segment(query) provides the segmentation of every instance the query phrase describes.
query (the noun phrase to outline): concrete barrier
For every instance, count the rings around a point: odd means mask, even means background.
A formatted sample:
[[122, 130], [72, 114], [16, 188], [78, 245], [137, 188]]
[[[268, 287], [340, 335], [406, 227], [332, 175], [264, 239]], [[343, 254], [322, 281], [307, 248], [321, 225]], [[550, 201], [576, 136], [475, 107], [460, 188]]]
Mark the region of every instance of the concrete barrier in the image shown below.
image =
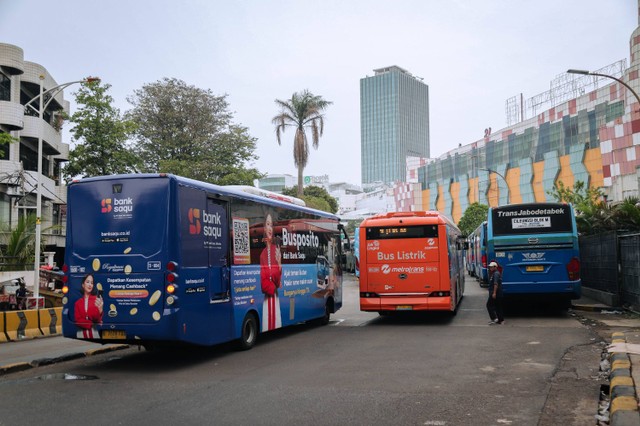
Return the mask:
[[9, 339], [6, 333], [6, 329], [5, 312], [3, 311], [1, 312], [0, 313], [0, 343], [1, 343], [9, 341]]
[[[610, 374], [610, 425], [615, 426], [619, 426], [636, 425], [640, 424], [640, 419], [636, 394], [635, 384], [631, 374], [632, 367], [628, 353], [624, 352], [613, 352], [610, 357], [612, 366]], [[612, 344], [621, 343], [626, 343], [626, 336], [624, 332], [616, 332], [612, 334]]]
[[62, 330], [61, 321], [61, 316], [62, 308], [61, 307], [57, 308], [53, 308], [43, 309], [39, 310], [39, 328], [42, 334], [46, 336], [61, 334]]
[[5, 312], [5, 318], [6, 334], [10, 340], [19, 340], [27, 338], [32, 338], [42, 336], [42, 334], [39, 328], [38, 314], [38, 310], [24, 310], [20, 311], [15, 311]]

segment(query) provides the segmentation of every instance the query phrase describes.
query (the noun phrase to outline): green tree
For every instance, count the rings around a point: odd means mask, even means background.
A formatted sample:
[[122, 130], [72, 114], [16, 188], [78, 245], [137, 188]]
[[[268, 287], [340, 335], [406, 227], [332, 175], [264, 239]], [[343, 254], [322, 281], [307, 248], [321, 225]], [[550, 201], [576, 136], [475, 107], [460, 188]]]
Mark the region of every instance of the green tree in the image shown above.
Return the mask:
[[630, 231], [640, 231], [640, 199], [636, 197], [629, 197], [620, 203], [615, 205], [615, 211], [614, 215], [617, 223], [618, 229]]
[[557, 181], [552, 190], [547, 191], [547, 194], [551, 196], [556, 202], [564, 202], [572, 204], [577, 210], [584, 206], [597, 204], [603, 197], [604, 193], [599, 188], [587, 187], [583, 181], [577, 181], [573, 187], [566, 187], [562, 181]]
[[297, 187], [286, 188], [281, 192], [286, 195], [300, 198], [304, 200], [307, 206], [320, 210], [332, 213], [336, 213], [338, 209], [338, 201], [328, 193], [324, 188], [316, 186], [306, 186], [303, 191], [303, 195], [299, 197]]
[[159, 81], [145, 85], [128, 98], [133, 107], [128, 116], [136, 125], [135, 137], [138, 143], [138, 153], [142, 162], [141, 171], [171, 173], [199, 180], [220, 184], [237, 184], [252, 185], [254, 180], [263, 176], [257, 169], [246, 166], [255, 159], [256, 139], [248, 135], [248, 129], [232, 122], [232, 113], [228, 111], [226, 96], [216, 96], [210, 91], [188, 85], [183, 81], [173, 78], [165, 78]]
[[0, 234], [0, 240], [2, 248], [0, 255], [1, 261], [0, 266], [0, 270], [10, 271], [23, 270], [33, 266], [34, 262], [35, 248], [35, 224], [36, 226], [35, 214], [30, 214], [19, 219], [16, 225], [13, 229], [7, 224], [3, 224]]
[[9, 133], [5, 133], [1, 131], [0, 132], [0, 156], [4, 156], [4, 152], [3, 147], [4, 145], [8, 145], [10, 143], [17, 142], [18, 140], [10, 135]]
[[345, 229], [349, 237], [352, 238], [355, 236], [355, 229], [361, 225], [362, 220], [348, 220]]
[[565, 186], [563, 182], [557, 181], [552, 190], [547, 191], [547, 194], [551, 196], [556, 202], [565, 202], [571, 204], [574, 208], [576, 216], [576, 222], [579, 233], [585, 235], [598, 233], [607, 231], [617, 229], [616, 211], [615, 207], [603, 201], [603, 192], [598, 188], [590, 188], [582, 181], [577, 181], [572, 188]]
[[308, 162], [309, 154], [309, 146], [306, 132], [308, 129], [311, 133], [312, 146], [317, 150], [320, 138], [323, 134], [324, 124], [324, 116], [323, 112], [332, 102], [324, 100], [321, 96], [314, 95], [306, 89], [300, 93], [297, 92], [292, 95], [291, 99], [283, 100], [276, 99], [275, 101], [280, 109], [280, 113], [273, 117], [272, 122], [275, 126], [277, 142], [281, 146], [281, 134], [289, 127], [295, 127], [293, 155], [295, 165], [298, 170], [298, 179], [297, 196], [302, 198], [303, 194], [303, 171]]
[[74, 126], [71, 130], [72, 139], [76, 144], [69, 154], [69, 161], [64, 169], [67, 182], [79, 175], [88, 177], [95, 176], [137, 172], [139, 161], [127, 142], [135, 125], [130, 121], [123, 119], [119, 110], [113, 106], [113, 98], [107, 93], [112, 85], [96, 81], [83, 84], [79, 90], [74, 94], [79, 108], [69, 119]]
[[465, 237], [471, 234], [482, 222], [487, 220], [488, 212], [489, 208], [487, 205], [476, 202], [470, 205], [465, 211], [458, 224], [458, 226], [462, 233]]

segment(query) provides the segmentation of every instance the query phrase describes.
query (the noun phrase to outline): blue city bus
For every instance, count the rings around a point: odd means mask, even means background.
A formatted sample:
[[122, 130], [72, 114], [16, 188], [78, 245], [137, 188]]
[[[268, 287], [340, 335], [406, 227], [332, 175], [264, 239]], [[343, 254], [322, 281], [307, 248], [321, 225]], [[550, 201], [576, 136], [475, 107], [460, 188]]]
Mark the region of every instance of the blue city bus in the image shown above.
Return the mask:
[[481, 286], [486, 286], [488, 283], [488, 273], [487, 250], [487, 221], [484, 221], [474, 230], [470, 236], [471, 244], [468, 250], [472, 251], [473, 273], [479, 282]]
[[491, 208], [488, 213], [487, 232], [487, 250], [490, 261], [495, 260], [502, 271], [503, 279], [503, 289], [505, 296], [525, 295], [530, 296], [541, 296], [544, 300], [557, 299], [566, 303], [581, 296], [580, 263], [577, 228], [573, 209], [571, 205], [558, 203], [524, 203]]
[[249, 193], [238, 187], [224, 187], [167, 174], [134, 174], [87, 178], [71, 183], [68, 188], [67, 229], [64, 275], [62, 325], [64, 337], [104, 343], [120, 342], [151, 347], [180, 342], [199, 345], [212, 345], [235, 340], [241, 350], [254, 346], [258, 333], [311, 320], [324, 324], [342, 306], [341, 227], [337, 216], [295, 204], [291, 200], [299, 200], [273, 193], [264, 193], [267, 197]]
[[471, 276], [475, 276], [474, 267], [473, 260], [474, 262], [473, 249], [472, 251], [473, 245], [473, 240], [471, 234], [466, 238], [465, 259], [465, 264], [467, 273]]

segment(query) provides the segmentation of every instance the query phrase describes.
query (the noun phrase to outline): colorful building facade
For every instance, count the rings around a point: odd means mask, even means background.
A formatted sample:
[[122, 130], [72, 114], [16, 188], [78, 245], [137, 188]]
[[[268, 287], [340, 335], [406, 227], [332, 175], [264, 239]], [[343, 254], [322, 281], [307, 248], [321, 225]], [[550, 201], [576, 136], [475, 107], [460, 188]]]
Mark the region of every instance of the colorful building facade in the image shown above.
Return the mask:
[[612, 78], [570, 75], [566, 84], [578, 88], [595, 87], [567, 100], [542, 111], [535, 116], [496, 132], [487, 129], [484, 138], [467, 145], [461, 146], [418, 168], [418, 177], [422, 193], [422, 210], [439, 210], [458, 222], [470, 203], [478, 202], [492, 206], [514, 203], [551, 201], [549, 193], [559, 181], [569, 188], [579, 181], [603, 190], [608, 200], [614, 202], [638, 195], [638, 168], [640, 164], [640, 103], [636, 94], [640, 91], [640, 28], [636, 28], [630, 39], [630, 67], [625, 66], [618, 78], [626, 83], [631, 90]]

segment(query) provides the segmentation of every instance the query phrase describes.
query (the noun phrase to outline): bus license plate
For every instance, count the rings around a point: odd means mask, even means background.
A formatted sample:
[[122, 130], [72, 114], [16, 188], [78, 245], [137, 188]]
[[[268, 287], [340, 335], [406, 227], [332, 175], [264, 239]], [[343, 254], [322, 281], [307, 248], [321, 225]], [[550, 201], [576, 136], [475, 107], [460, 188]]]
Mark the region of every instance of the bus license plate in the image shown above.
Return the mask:
[[526, 266], [526, 272], [543, 272], [544, 270], [544, 266], [542, 265], [532, 265], [530, 266]]
[[412, 305], [398, 305], [397, 307], [396, 305], [396, 310], [412, 310]]
[[102, 338], [105, 339], [126, 339], [126, 334], [124, 330], [103, 330], [102, 333]]

